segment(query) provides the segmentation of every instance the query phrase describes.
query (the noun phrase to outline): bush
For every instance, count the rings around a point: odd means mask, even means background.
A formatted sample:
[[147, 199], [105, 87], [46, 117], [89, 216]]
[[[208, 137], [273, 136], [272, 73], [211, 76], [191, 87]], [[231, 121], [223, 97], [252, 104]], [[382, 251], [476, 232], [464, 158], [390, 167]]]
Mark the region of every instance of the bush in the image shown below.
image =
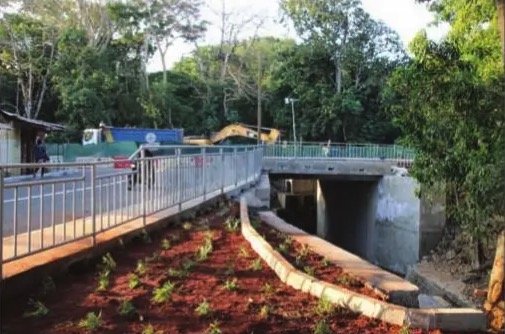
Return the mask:
[[208, 334], [220, 334], [222, 333], [219, 327], [219, 322], [215, 321], [209, 325], [209, 327], [206, 332]]
[[223, 285], [224, 289], [228, 290], [229, 291], [236, 291], [238, 288], [237, 279], [235, 278], [231, 280], [230, 279], [226, 280]]
[[145, 275], [147, 271], [146, 265], [142, 260], [138, 260], [136, 268], [136, 273], [141, 276]]
[[128, 284], [129, 288], [133, 290], [134, 289], [135, 289], [141, 285], [141, 280], [140, 282], [139, 275], [138, 277], [135, 273], [131, 273], [133, 274], [130, 274]]
[[227, 219], [225, 223], [225, 227], [228, 232], [236, 232], [239, 230], [240, 224], [240, 220], [236, 218], [231, 218], [231, 217]]
[[99, 271], [98, 285], [96, 291], [100, 292], [105, 291], [108, 289], [110, 282], [109, 277], [110, 279], [110, 271], [105, 269], [100, 272]]

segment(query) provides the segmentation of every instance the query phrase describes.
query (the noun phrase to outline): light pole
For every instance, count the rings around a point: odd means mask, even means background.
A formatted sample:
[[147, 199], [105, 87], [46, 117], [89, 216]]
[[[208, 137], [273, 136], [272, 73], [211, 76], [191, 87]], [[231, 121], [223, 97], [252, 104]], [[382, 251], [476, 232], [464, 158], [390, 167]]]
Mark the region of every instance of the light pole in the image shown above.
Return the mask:
[[295, 146], [296, 144], [296, 125], [295, 121], [294, 104], [295, 102], [299, 101], [299, 99], [295, 99], [290, 97], [286, 97], [284, 100], [286, 105], [291, 104], [292, 113], [292, 117], [293, 135], [293, 139]]

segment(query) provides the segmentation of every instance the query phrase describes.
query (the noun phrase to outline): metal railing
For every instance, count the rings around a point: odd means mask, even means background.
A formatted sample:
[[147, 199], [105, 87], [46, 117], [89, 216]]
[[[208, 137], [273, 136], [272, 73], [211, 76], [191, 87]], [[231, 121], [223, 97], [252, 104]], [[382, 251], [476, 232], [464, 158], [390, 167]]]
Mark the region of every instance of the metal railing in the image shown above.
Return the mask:
[[93, 246], [96, 242], [96, 234], [140, 218], [146, 223], [146, 217], [163, 210], [176, 207], [178, 212], [191, 201], [199, 199], [206, 200], [257, 180], [261, 172], [263, 148], [256, 146], [189, 147], [185, 146], [163, 146], [159, 147], [145, 147], [139, 151], [140, 157], [126, 161], [127, 169], [117, 169], [118, 165], [110, 162], [44, 164], [44, 168], [68, 171], [63, 177], [53, 173], [42, 178], [30, 176], [8, 178], [4, 175], [16, 175], [16, 171], [40, 168], [41, 164], [0, 165], [0, 254], [1, 264], [77, 240], [91, 237]]
[[398, 145], [365, 144], [332, 143], [329, 145], [326, 143], [316, 143], [304, 142], [303, 144], [286, 142], [288, 143], [283, 143], [265, 146], [264, 157], [266, 159], [270, 158], [281, 159], [316, 159], [365, 160], [384, 160], [389, 161], [399, 166], [407, 167], [411, 165], [415, 157], [415, 151]]

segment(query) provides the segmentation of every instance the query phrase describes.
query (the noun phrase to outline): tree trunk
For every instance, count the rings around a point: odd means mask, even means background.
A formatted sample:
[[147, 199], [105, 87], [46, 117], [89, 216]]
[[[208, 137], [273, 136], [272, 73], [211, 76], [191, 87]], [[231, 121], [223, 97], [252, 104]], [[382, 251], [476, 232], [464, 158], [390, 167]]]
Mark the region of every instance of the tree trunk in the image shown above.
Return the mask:
[[504, 298], [505, 290], [505, 230], [502, 230], [498, 237], [496, 247], [496, 252], [493, 267], [491, 271], [487, 298], [484, 307], [489, 314], [490, 326], [497, 331], [501, 331], [505, 329], [505, 302]]

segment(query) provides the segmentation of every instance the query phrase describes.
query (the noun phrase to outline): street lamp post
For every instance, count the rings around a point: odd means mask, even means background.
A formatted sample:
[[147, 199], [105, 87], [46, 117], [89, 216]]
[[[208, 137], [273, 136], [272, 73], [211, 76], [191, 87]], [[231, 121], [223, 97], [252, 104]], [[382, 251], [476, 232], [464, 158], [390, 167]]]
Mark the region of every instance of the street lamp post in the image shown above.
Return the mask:
[[283, 100], [285, 100], [285, 104], [291, 104], [292, 113], [292, 117], [293, 135], [293, 140], [296, 147], [296, 125], [295, 121], [294, 104], [295, 102], [299, 101], [299, 99], [289, 98], [291, 97], [287, 97]]

